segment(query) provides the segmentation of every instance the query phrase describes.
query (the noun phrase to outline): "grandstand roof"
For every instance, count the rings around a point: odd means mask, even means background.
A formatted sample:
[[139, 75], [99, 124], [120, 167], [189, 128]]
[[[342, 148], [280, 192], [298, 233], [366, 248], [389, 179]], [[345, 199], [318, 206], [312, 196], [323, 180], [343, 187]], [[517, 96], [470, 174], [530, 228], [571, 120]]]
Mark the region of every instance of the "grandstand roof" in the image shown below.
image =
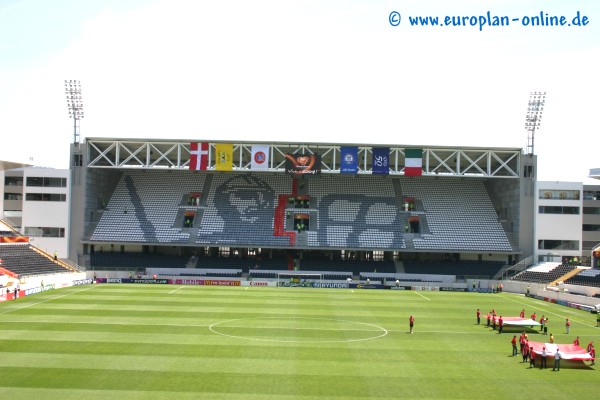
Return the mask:
[[208, 170], [215, 170], [216, 144], [233, 144], [232, 161], [234, 171], [251, 171], [252, 149], [253, 145], [270, 145], [268, 172], [285, 172], [286, 154], [318, 154], [321, 160], [320, 171], [324, 173], [340, 173], [341, 150], [345, 146], [356, 146], [358, 150], [358, 174], [372, 174], [373, 148], [389, 148], [389, 175], [403, 175], [406, 160], [405, 153], [406, 149], [422, 149], [423, 175], [437, 175], [487, 177], [518, 178], [523, 150], [519, 148], [462, 147], [371, 144], [312, 143], [290, 142], [261, 142], [219, 141], [195, 139], [168, 140], [164, 139], [86, 138], [87, 166], [94, 168], [170, 168], [189, 169], [190, 143], [207, 142], [209, 146]]
[[10, 170], [18, 168], [22, 168], [25, 167], [33, 165], [31, 164], [23, 163], [10, 161], [2, 160], [0, 158], [0, 171]]

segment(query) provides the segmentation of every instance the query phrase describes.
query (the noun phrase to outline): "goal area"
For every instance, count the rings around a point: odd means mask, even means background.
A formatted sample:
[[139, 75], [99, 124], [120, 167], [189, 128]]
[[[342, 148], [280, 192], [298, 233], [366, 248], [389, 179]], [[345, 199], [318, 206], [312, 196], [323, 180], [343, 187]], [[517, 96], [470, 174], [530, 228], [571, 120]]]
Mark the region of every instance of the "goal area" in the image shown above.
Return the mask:
[[286, 273], [277, 273], [277, 287], [322, 287], [323, 279], [323, 274], [313, 273], [297, 273], [290, 272]]

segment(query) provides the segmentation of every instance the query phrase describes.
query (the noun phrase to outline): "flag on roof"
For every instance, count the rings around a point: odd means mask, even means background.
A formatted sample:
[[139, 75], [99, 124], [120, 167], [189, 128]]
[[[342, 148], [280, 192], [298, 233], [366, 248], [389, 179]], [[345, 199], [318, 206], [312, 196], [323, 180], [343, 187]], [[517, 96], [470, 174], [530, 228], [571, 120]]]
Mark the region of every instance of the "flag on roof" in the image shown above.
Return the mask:
[[215, 153], [216, 157], [215, 162], [215, 170], [224, 171], [232, 171], [233, 167], [233, 146], [234, 145], [230, 144], [219, 143], [215, 145]]
[[340, 173], [345, 174], [356, 174], [358, 171], [358, 146], [342, 146], [340, 150], [341, 154], [340, 165]]
[[379, 147], [372, 149], [372, 174], [389, 174], [389, 157], [390, 147]]
[[269, 161], [270, 147], [269, 145], [253, 145], [252, 148], [251, 170], [264, 169], [268, 169], [269, 165]]
[[206, 170], [208, 165], [208, 158], [209, 154], [208, 151], [209, 147], [207, 142], [203, 142], [199, 143], [191, 143], [190, 147], [190, 151], [189, 170]]
[[405, 163], [404, 176], [422, 176], [422, 149], [405, 149]]

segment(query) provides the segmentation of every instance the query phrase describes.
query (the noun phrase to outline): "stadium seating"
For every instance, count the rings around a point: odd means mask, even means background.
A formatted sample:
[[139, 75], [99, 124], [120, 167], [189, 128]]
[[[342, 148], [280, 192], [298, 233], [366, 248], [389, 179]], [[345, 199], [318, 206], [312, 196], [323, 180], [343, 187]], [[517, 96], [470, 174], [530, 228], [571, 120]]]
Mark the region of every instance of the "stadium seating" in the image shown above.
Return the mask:
[[491, 278], [497, 274], [504, 265], [504, 262], [492, 261], [481, 261], [464, 260], [456, 262], [442, 261], [404, 261], [404, 270], [408, 273], [412, 273], [446, 275], [454, 275], [461, 278], [472, 277], [478, 277], [482, 279]]
[[125, 252], [96, 252], [91, 255], [91, 266], [96, 269], [100, 268], [109, 269], [128, 269], [143, 270], [147, 268], [159, 268], [163, 267], [174, 268], [184, 268], [190, 257], [174, 256], [157, 253]]
[[21, 277], [59, 273], [64, 273], [71, 272], [71, 270], [54, 261], [50, 258], [37, 251], [28, 244], [2, 244], [0, 247], [0, 259], [2, 259], [2, 267], [16, 274]]
[[190, 234], [183, 231], [183, 227], [175, 225], [175, 220], [179, 209], [188, 210], [197, 209], [183, 201], [185, 193], [200, 192], [203, 184], [204, 175], [172, 173], [166, 171], [153, 171], [149, 173], [142, 171], [126, 171], [123, 175], [103, 212], [101, 218], [89, 239], [96, 241], [157, 243], [185, 243], [189, 241]]
[[[89, 238], [93, 242], [189, 245], [232, 247], [348, 249], [385, 249], [445, 252], [514, 252], [509, 239], [500, 222], [482, 179], [474, 178], [395, 177], [371, 175], [333, 175], [311, 176], [298, 182], [286, 174], [262, 173], [191, 173], [187, 171], [161, 171], [127, 170], [123, 173]], [[429, 273], [475, 276], [492, 276], [502, 266], [497, 263], [461, 263], [450, 266], [432, 263], [427, 268]], [[110, 256], [96, 254], [92, 255], [92, 266], [161, 266], [184, 267], [187, 259], [167, 260], [156, 256], [152, 259], [118, 258], [112, 261]], [[374, 267], [328, 262], [326, 269], [322, 261], [303, 260], [302, 270], [369, 272]], [[293, 232], [293, 221], [285, 217], [289, 213], [306, 213], [311, 217], [308, 229], [297, 234]], [[281, 199], [301, 194], [310, 198], [308, 207], [297, 208], [295, 203], [281, 204]], [[248, 259], [239, 263], [229, 259], [230, 268], [251, 269]], [[383, 273], [397, 273], [392, 261], [376, 268]], [[418, 218], [419, 229], [407, 231], [409, 217]], [[404, 197], [413, 197], [415, 207], [405, 210], [403, 205]], [[274, 269], [287, 269], [287, 260], [278, 260]], [[186, 214], [194, 216], [190, 226], [184, 226], [183, 219]], [[190, 202], [190, 193], [200, 193], [199, 201]], [[415, 265], [419, 273], [423, 273], [424, 265]], [[212, 261], [201, 259], [210, 269]]]
[[530, 268], [518, 274], [511, 278], [513, 280], [536, 283], [548, 284], [555, 281], [578, 267], [574, 266], [555, 263], [545, 263], [540, 265]]
[[344, 272], [348, 271], [353, 273], [354, 275], [358, 275], [362, 272], [370, 272], [377, 271], [383, 273], [396, 273], [396, 268], [393, 261], [363, 261], [341, 260], [333, 260], [313, 259], [307, 258], [300, 261], [300, 268], [304, 271], [309, 272], [326, 270], [333, 272]]
[[585, 286], [600, 287], [600, 270], [596, 269], [587, 269], [582, 271], [568, 279], [563, 282], [566, 284]]
[[412, 179], [399, 177], [404, 195], [413, 197], [423, 201], [424, 212], [416, 211], [412, 213], [425, 216], [430, 231], [413, 240], [415, 249], [430, 250], [460, 251], [509, 252], [513, 250], [505, 231], [498, 220], [496, 212], [481, 179], [474, 178], [464, 179]]
[[404, 237], [404, 224], [401, 219], [392, 180], [381, 176], [324, 176], [320, 178], [308, 180], [308, 192], [311, 197], [312, 204], [317, 203], [317, 231], [308, 232], [308, 245], [312, 247], [357, 248], [392, 248], [401, 249], [405, 248]]

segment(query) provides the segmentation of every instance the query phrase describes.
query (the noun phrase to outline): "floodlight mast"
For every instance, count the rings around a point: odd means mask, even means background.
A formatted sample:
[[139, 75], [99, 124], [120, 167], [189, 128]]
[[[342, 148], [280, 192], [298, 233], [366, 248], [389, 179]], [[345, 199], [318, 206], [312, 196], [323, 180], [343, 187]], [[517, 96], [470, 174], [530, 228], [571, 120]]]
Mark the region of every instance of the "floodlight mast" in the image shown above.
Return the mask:
[[80, 121], [84, 116], [82, 97], [80, 80], [65, 80], [65, 91], [69, 113], [69, 117], [73, 118], [74, 126], [73, 124], [74, 144], [79, 144], [80, 136]]
[[527, 149], [528, 155], [534, 155], [534, 143], [535, 131], [540, 127], [543, 110], [545, 103], [546, 92], [530, 92], [530, 95], [528, 105], [528, 111], [526, 117], [525, 128], [528, 133], [528, 138]]

